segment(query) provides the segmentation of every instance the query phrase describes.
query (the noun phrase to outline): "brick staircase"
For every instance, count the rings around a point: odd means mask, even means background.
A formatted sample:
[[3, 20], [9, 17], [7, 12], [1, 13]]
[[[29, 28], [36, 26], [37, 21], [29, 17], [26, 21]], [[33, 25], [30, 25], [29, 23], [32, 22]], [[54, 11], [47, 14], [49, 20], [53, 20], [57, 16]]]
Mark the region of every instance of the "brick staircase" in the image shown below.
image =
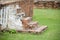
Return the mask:
[[23, 32], [29, 32], [36, 33], [40, 33], [46, 29], [48, 27], [46, 26], [40, 26], [37, 21], [32, 21], [32, 18], [30, 17], [25, 17], [27, 18], [23, 18], [22, 21], [24, 30], [20, 30]]

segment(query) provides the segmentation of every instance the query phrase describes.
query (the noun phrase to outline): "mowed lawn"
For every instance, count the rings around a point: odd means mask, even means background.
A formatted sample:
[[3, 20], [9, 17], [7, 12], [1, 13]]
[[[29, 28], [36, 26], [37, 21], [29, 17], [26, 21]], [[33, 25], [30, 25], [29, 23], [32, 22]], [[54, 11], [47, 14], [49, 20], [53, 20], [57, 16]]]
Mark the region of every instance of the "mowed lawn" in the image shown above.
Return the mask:
[[0, 40], [60, 40], [60, 10], [58, 9], [34, 9], [33, 19], [34, 21], [38, 21], [39, 25], [47, 25], [48, 27], [44, 32], [40, 34], [36, 34], [24, 33], [17, 33], [13, 34], [7, 33], [0, 34]]

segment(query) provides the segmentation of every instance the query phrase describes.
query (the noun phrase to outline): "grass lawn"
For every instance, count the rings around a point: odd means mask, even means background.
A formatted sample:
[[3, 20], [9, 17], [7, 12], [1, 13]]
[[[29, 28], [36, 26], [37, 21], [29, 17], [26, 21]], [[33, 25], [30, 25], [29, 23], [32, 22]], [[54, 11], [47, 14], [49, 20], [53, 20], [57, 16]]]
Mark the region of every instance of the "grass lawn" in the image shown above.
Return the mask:
[[60, 40], [60, 17], [59, 19], [60, 15], [60, 10], [58, 9], [34, 9], [34, 14], [33, 19], [34, 21], [38, 21], [40, 25], [47, 25], [48, 27], [46, 31], [45, 31], [41, 34], [36, 35], [27, 33], [19, 33], [13, 34], [7, 33], [3, 33], [1, 34], [0, 32], [0, 40]]

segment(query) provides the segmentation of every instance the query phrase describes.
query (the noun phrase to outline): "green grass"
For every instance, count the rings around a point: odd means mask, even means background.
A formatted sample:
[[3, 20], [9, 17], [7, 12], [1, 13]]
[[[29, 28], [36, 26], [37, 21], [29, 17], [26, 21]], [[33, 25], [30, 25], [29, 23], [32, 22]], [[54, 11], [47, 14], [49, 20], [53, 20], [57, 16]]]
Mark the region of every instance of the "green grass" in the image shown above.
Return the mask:
[[34, 14], [33, 19], [34, 21], [38, 21], [40, 25], [47, 25], [48, 27], [46, 31], [45, 31], [41, 34], [36, 35], [27, 33], [18, 33], [14, 34], [6, 33], [0, 33], [0, 40], [60, 40], [60, 17], [59, 19], [60, 15], [60, 10], [58, 9], [34, 9]]

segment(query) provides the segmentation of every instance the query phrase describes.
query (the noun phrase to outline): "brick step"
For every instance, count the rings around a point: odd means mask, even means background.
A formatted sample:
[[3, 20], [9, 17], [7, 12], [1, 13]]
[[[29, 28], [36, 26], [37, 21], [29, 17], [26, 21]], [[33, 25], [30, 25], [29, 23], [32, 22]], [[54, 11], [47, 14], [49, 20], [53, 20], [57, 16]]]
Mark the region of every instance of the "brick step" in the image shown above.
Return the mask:
[[37, 27], [37, 28], [30, 30], [32, 29], [24, 30], [19, 30], [19, 32], [25, 32], [36, 33], [40, 33], [46, 29], [48, 27], [46, 26], [40, 26], [42, 27]]

